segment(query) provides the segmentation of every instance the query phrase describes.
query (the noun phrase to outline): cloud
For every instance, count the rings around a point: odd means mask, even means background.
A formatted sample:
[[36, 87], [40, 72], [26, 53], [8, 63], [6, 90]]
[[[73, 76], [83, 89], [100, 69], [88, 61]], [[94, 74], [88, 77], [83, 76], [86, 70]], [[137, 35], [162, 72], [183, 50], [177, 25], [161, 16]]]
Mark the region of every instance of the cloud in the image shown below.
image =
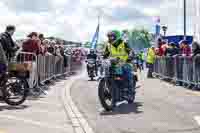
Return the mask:
[[137, 9], [130, 7], [126, 7], [122, 8], [118, 7], [119, 8], [115, 8], [112, 13], [112, 14], [114, 17], [114, 18], [125, 21], [130, 20], [134, 20], [145, 19], [147, 16], [143, 12]]
[[32, 0], [34, 1], [26, 0], [4, 0], [0, 1], [2, 2], [11, 10], [17, 12], [35, 12], [48, 11], [52, 9], [52, 6], [50, 0]]
[[[106, 39], [105, 35], [108, 30], [115, 29], [122, 29], [138, 27], [144, 27], [148, 29], [153, 32], [155, 23], [152, 18], [156, 16], [161, 16], [161, 24], [168, 25], [168, 34], [181, 34], [183, 26], [182, 21], [182, 3], [177, 2], [181, 0], [111, 0], [44, 0], [36, 0], [32, 1], [26, 0], [0, 0], [0, 31], [3, 31], [7, 24], [15, 24], [17, 27], [17, 31], [14, 38], [24, 38], [29, 32], [34, 31], [42, 32], [47, 36], [57, 36], [67, 40], [82, 41], [86, 41], [91, 40], [96, 28], [97, 24], [97, 16], [101, 13], [101, 17], [100, 21], [101, 25], [100, 30], [100, 36], [101, 40]], [[194, 31], [192, 27], [194, 22], [190, 20], [194, 20], [194, 3], [190, 2], [188, 4], [188, 31], [190, 34]]]

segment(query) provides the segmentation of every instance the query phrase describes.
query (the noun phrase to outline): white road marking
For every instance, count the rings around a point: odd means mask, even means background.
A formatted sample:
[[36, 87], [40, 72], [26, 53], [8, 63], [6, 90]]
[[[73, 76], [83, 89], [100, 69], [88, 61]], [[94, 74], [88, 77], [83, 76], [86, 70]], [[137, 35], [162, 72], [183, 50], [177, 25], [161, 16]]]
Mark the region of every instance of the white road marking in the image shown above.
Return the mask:
[[25, 123], [31, 124], [37, 126], [43, 127], [51, 129], [57, 129], [65, 131], [67, 131], [64, 126], [60, 126], [53, 124], [55, 125], [49, 125], [51, 124], [41, 122], [39, 121], [35, 121], [27, 119], [17, 117], [9, 115], [0, 115], [0, 118], [8, 119], [17, 121], [21, 121]]
[[200, 127], [200, 116], [196, 116], [195, 115], [194, 120], [196, 120], [196, 121]]
[[66, 82], [65, 85], [67, 87], [65, 91], [64, 93], [63, 91], [63, 97], [62, 95], [63, 102], [65, 106], [67, 112], [73, 124], [73, 126], [77, 127], [75, 128], [75, 132], [78, 133], [94, 133], [93, 129], [91, 128], [86, 120], [80, 112], [74, 103], [72, 99], [70, 94], [70, 90], [74, 82], [82, 77], [83, 73], [81, 76], [80, 74], [78, 78], [78, 76], [71, 79], [69, 80], [71, 81]]

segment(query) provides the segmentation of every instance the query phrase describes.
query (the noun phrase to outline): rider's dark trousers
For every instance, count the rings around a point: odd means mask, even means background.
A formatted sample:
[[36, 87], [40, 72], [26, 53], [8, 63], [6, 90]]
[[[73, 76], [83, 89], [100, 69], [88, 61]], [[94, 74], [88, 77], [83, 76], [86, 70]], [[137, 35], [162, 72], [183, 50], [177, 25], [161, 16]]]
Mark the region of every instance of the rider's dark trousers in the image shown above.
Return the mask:
[[153, 74], [152, 76], [153, 70], [153, 64], [148, 64], [148, 72], [147, 77], [149, 78], [153, 78]]
[[123, 81], [116, 81], [112, 80], [114, 81], [110, 81], [114, 83], [111, 84], [113, 85], [112, 88], [112, 95], [113, 99], [112, 100], [112, 104], [115, 105], [118, 100], [119, 102], [120, 98], [120, 88], [122, 88], [121, 84], [122, 85], [122, 83], [121, 82]]

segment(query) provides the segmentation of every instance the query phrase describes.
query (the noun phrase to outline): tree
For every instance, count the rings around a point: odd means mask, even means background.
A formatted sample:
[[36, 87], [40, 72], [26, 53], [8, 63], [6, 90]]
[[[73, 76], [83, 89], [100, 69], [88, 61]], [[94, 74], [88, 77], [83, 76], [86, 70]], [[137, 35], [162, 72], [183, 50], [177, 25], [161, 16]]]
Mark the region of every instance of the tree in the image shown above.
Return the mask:
[[142, 49], [150, 47], [150, 42], [151, 42], [153, 37], [152, 36], [147, 30], [143, 29], [134, 29], [131, 31], [129, 31], [129, 45], [136, 50], [142, 50]]
[[91, 48], [91, 42], [86, 42], [84, 45], [85, 48]]

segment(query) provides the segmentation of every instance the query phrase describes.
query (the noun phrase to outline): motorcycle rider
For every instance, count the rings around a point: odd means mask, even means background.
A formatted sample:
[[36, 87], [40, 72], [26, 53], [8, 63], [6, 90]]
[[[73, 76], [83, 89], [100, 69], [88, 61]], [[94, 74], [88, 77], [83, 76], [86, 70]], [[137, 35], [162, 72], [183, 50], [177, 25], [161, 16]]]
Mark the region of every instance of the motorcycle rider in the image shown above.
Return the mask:
[[107, 45], [105, 50], [104, 53], [104, 58], [113, 57], [119, 58], [121, 60], [125, 62], [126, 62], [129, 56], [130, 51], [131, 53], [131, 48], [129, 47], [127, 43], [126, 43], [121, 39], [121, 35], [120, 31], [116, 30], [111, 30], [113, 31], [108, 32], [107, 36], [108, 38], [108, 45]]
[[144, 51], [140, 51], [139, 56], [140, 61], [141, 69], [144, 70], [144, 62], [145, 58], [144, 60], [145, 56]]
[[[97, 62], [97, 54], [96, 54], [94, 49], [90, 49], [90, 52], [87, 56], [87, 61], [89, 59], [93, 59], [95, 62], [95, 69], [96, 77], [98, 75], [98, 71]], [[89, 67], [87, 64], [87, 71], [89, 75]]]
[[[130, 71], [128, 74], [126, 69], [127, 67], [127, 62], [129, 65], [131, 61], [129, 60], [132, 58], [129, 58], [129, 54], [131, 53], [131, 49], [128, 45], [128, 44], [124, 42], [121, 38], [121, 34], [120, 31], [116, 30], [111, 30], [113, 31], [108, 32], [107, 36], [108, 38], [108, 43], [105, 49], [104, 54], [104, 58], [106, 58], [111, 57], [116, 58], [123, 62], [124, 62], [125, 65], [122, 68], [124, 78], [125, 77], [130, 77]], [[114, 99], [112, 104], [113, 104], [114, 107], [115, 105], [115, 101], [117, 101], [117, 99], [116, 99], [118, 94], [115, 93], [114, 96], [113, 100]], [[131, 88], [131, 93], [135, 95], [135, 91], [134, 90], [132, 86], [127, 87], [130, 88]], [[127, 85], [133, 85], [131, 84], [127, 83], [129, 84]], [[130, 68], [129, 66], [128, 68]], [[134, 92], [132, 92], [133, 90]], [[133, 79], [132, 80], [133, 82]]]

